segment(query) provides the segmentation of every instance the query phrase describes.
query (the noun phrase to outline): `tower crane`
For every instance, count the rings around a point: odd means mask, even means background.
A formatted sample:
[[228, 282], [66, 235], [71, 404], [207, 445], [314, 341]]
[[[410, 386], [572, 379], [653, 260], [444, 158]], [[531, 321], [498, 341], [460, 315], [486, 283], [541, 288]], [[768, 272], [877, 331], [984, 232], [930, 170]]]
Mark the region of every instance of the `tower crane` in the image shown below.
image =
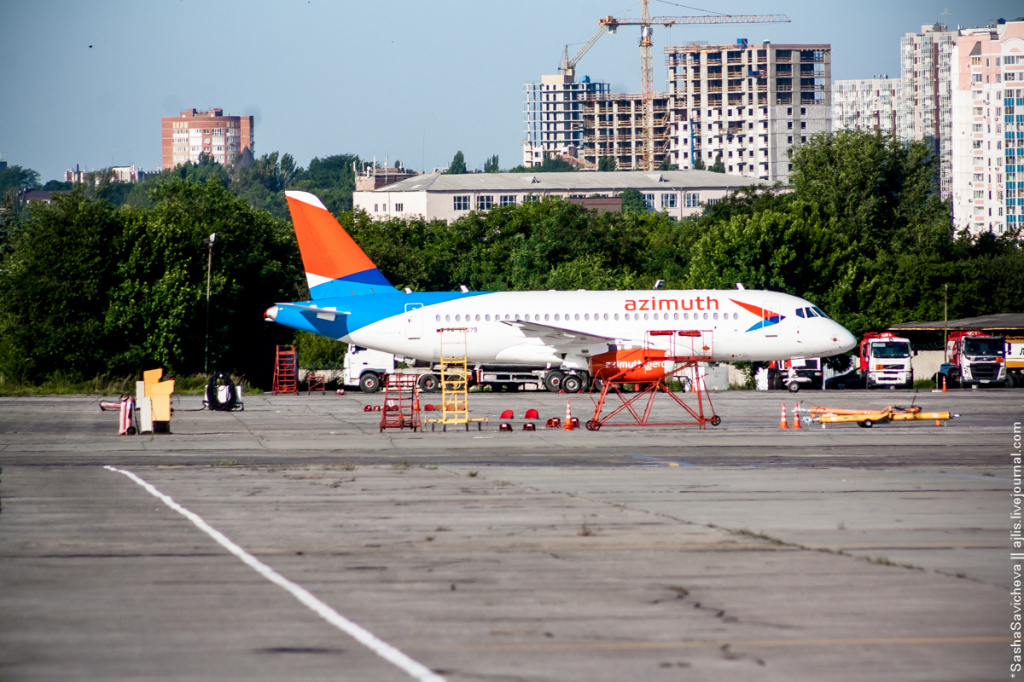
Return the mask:
[[562, 62], [558, 69], [571, 79], [574, 75], [575, 66], [578, 62], [590, 49], [596, 42], [609, 28], [605, 25], [601, 25], [597, 31], [581, 49], [570, 59], [568, 56], [568, 45], [565, 45]]
[[[599, 26], [614, 34], [620, 25], [639, 25], [641, 29], [641, 37], [639, 43], [641, 50], [641, 95], [643, 111], [642, 135], [643, 143], [643, 170], [653, 169], [654, 150], [653, 127], [653, 67], [652, 63], [653, 25], [670, 27], [676, 24], [706, 24], [791, 22], [787, 15], [729, 15], [723, 14], [694, 16], [650, 17], [647, 0], [642, 0], [641, 15], [640, 19], [620, 19], [609, 15], [598, 20]], [[600, 32], [592, 41], [600, 36]]]

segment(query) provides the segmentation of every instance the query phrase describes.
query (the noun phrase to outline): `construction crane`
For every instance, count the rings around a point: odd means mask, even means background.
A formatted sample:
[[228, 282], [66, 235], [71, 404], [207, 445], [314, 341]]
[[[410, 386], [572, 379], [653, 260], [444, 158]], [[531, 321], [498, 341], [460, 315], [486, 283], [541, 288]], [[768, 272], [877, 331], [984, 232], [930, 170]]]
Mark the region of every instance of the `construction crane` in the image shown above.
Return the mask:
[[[639, 25], [641, 29], [641, 37], [639, 43], [641, 50], [641, 95], [643, 111], [642, 133], [643, 145], [643, 170], [653, 170], [654, 151], [653, 124], [653, 67], [652, 63], [653, 25], [670, 27], [676, 24], [707, 24], [791, 22], [787, 15], [731, 15], [721, 14], [696, 16], [650, 17], [648, 7], [648, 0], [642, 0], [641, 15], [640, 19], [623, 19], [607, 16], [598, 20], [599, 26], [614, 34], [620, 25]], [[600, 36], [601, 31], [592, 40]]]
[[568, 45], [565, 46], [561, 65], [557, 68], [570, 78], [573, 78], [575, 67], [578, 62], [590, 49], [603, 34], [608, 30], [608, 26], [601, 25], [599, 29], [579, 51], [570, 60], [568, 56]]

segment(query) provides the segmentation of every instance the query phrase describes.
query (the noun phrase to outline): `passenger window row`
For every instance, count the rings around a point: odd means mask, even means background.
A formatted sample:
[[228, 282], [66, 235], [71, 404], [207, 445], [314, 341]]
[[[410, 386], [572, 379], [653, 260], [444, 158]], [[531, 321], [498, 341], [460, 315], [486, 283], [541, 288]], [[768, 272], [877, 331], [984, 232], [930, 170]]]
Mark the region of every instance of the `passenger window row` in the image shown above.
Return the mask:
[[[550, 314], [515, 314], [493, 315], [493, 321], [530, 321], [541, 322], [582, 321], [620, 320], [620, 313], [600, 313]], [[624, 313], [622, 319], [626, 321], [654, 320], [675, 321], [691, 319], [689, 312], [681, 313], [645, 313]], [[437, 314], [434, 321], [455, 322], [492, 322], [492, 314], [467, 314], [443, 315]], [[692, 320], [739, 320], [739, 314], [720, 313], [716, 312], [712, 313], [693, 313]], [[799, 310], [798, 315], [803, 316]], [[818, 313], [824, 317], [824, 313]]]

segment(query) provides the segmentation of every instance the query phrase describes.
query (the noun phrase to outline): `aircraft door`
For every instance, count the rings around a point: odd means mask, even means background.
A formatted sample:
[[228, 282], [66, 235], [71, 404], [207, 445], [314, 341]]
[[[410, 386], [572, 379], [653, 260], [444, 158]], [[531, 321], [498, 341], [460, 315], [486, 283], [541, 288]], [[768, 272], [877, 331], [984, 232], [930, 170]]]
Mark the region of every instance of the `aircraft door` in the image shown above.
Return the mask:
[[424, 323], [424, 317], [422, 312], [423, 304], [419, 303], [409, 303], [405, 305], [405, 333], [407, 338], [411, 340], [422, 338], [423, 327]]

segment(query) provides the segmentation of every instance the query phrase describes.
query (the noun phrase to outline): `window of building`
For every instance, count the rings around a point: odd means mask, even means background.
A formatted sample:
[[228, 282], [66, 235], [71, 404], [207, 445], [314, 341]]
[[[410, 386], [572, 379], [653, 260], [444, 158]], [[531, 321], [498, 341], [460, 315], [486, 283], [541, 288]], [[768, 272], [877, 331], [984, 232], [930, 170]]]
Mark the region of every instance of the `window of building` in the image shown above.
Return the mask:
[[490, 209], [493, 205], [493, 195], [478, 195], [476, 201], [476, 208], [479, 210], [485, 210]]
[[500, 195], [499, 200], [499, 205], [502, 206], [516, 205], [516, 195]]
[[661, 209], [669, 209], [676, 208], [677, 204], [677, 195], [674, 193], [661, 193]]
[[688, 208], [699, 207], [699, 193], [695, 192], [688, 192], [683, 194], [684, 203], [684, 207]]
[[654, 209], [655, 195], [652, 193], [644, 193], [643, 195], [645, 203], [645, 207], [648, 209]]
[[402, 212], [404, 209], [404, 204], [402, 203], [396, 203], [394, 206], [394, 210], [397, 212]]
[[453, 198], [453, 209], [456, 211], [468, 211], [470, 208], [470, 197], [467, 195], [455, 195]]

